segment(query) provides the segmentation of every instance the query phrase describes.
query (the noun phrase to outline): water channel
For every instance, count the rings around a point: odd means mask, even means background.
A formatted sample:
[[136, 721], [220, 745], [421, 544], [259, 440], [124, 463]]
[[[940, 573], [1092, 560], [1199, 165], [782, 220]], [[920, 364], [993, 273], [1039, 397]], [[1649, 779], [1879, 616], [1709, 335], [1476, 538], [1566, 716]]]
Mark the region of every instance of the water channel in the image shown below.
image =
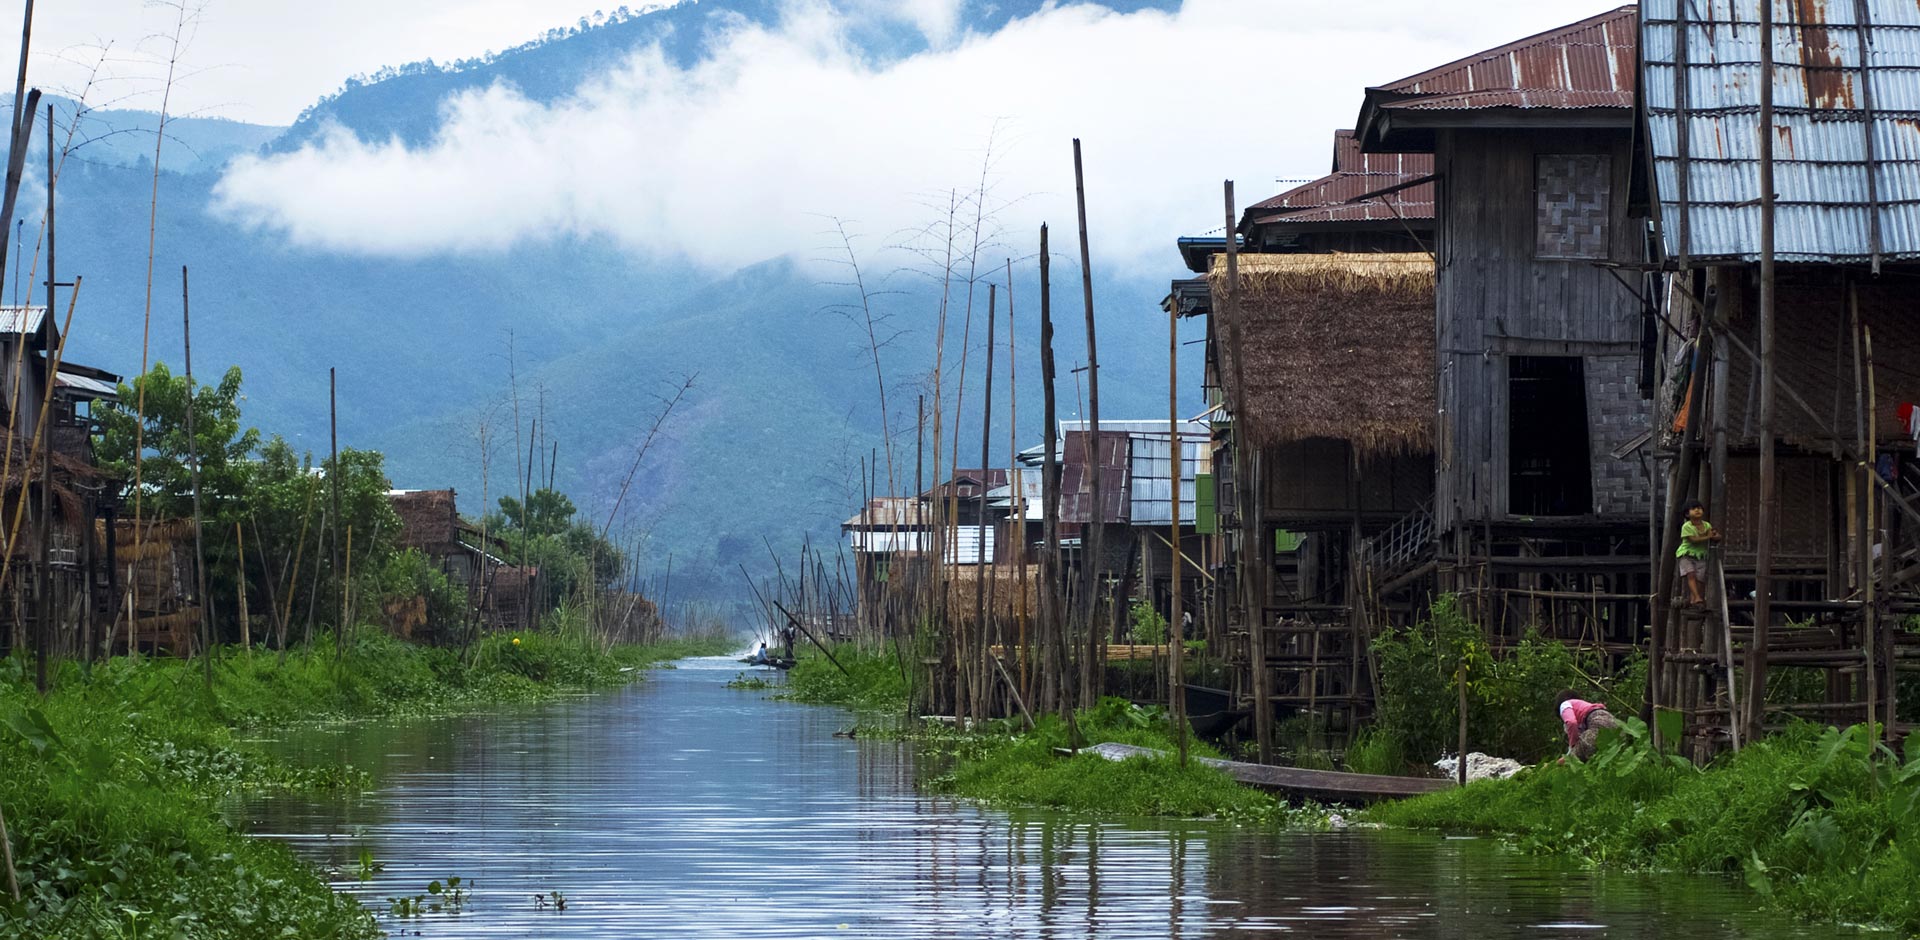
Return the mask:
[[[1098, 822], [1054, 812], [986, 810], [919, 793], [911, 746], [833, 737], [852, 720], [840, 710], [796, 705], [724, 686], [742, 667], [729, 659], [688, 660], [625, 690], [497, 714], [302, 730], [272, 744], [288, 756], [308, 761], [345, 760], [374, 773], [376, 791], [333, 800], [275, 797], [239, 807], [244, 824], [336, 872], [336, 888], [366, 900], [395, 935], [441, 938], [1127, 938], [1296, 936], [1346, 938], [1800, 938], [1852, 936], [1848, 930], [1787, 924], [1733, 884], [1711, 878], [1608, 875], [1512, 852], [1491, 841], [1377, 831], [1292, 833], [1206, 822]], [[456, 875], [476, 886], [464, 911], [402, 919], [388, 915], [386, 898], [421, 894], [428, 882]], [[362, 849], [383, 868], [361, 875]], [[563, 894], [565, 911], [533, 898]]]

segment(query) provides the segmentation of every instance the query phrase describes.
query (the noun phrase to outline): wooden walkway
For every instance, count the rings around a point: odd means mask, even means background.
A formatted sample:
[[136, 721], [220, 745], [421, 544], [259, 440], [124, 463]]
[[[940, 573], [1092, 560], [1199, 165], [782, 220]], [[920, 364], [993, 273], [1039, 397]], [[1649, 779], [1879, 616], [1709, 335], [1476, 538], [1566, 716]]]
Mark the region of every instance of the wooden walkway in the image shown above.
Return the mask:
[[[1445, 790], [1455, 785], [1450, 779], [1387, 776], [1316, 770], [1195, 757], [1196, 761], [1219, 768], [1238, 782], [1261, 789], [1332, 803], [1362, 803], [1404, 798]], [[1123, 761], [1131, 758], [1172, 756], [1166, 751], [1116, 743], [1102, 743], [1079, 751], [1113, 761]]]

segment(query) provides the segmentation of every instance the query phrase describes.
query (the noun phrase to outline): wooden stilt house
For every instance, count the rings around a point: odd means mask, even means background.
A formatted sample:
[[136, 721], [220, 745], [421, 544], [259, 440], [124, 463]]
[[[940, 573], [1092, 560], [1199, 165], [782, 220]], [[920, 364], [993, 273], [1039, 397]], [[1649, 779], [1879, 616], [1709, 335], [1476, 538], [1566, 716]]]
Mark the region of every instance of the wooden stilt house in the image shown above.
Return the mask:
[[[1651, 658], [1655, 701], [1685, 715], [1687, 746], [1700, 757], [1794, 717], [1844, 723], [1875, 721], [1903, 734], [1913, 707], [1897, 696], [1899, 673], [1920, 665], [1920, 643], [1897, 625], [1920, 608], [1920, 479], [1914, 407], [1920, 394], [1920, 122], [1920, 87], [1908, 79], [1920, 69], [1920, 13], [1912, 3], [1868, 0], [1855, 4], [1786, 3], [1767, 0], [1651, 0], [1643, 5], [1640, 97], [1648, 152], [1643, 169], [1657, 231], [1663, 408], [1657, 426], [1668, 455], [1671, 499], [1662, 507]], [[1724, 536], [1704, 611], [1665, 604], [1673, 583], [1679, 499], [1700, 498]]]
[[1624, 653], [1633, 647], [1645, 621], [1653, 485], [1643, 452], [1653, 390], [1648, 352], [1653, 320], [1645, 304], [1646, 225], [1630, 215], [1637, 10], [1626, 6], [1367, 90], [1356, 132], [1361, 148], [1371, 153], [1432, 154], [1436, 182], [1436, 391], [1434, 533], [1442, 588], [1460, 593], [1480, 621], [1509, 639], [1530, 628]]

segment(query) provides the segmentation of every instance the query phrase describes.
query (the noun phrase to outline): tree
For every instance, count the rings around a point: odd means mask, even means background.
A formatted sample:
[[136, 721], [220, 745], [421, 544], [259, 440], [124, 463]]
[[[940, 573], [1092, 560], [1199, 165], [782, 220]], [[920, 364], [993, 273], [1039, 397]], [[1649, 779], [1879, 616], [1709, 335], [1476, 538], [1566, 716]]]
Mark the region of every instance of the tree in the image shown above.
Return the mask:
[[141, 511], [149, 519], [190, 516], [192, 509], [192, 478], [189, 456], [199, 456], [203, 512], [208, 522], [234, 522], [248, 475], [247, 461], [261, 440], [257, 429], [243, 429], [239, 402], [242, 374], [238, 366], [230, 367], [217, 385], [196, 384], [192, 392], [196, 440], [190, 446], [186, 431], [187, 379], [173, 375], [164, 363], [156, 363], [146, 375], [135, 378], [133, 386], [120, 385], [118, 402], [101, 402], [95, 407], [102, 429], [96, 452], [101, 467], [111, 475], [130, 482], [134, 477], [135, 441], [141, 419], [133, 409], [144, 388], [146, 405], [142, 481], [148, 492], [143, 495]]

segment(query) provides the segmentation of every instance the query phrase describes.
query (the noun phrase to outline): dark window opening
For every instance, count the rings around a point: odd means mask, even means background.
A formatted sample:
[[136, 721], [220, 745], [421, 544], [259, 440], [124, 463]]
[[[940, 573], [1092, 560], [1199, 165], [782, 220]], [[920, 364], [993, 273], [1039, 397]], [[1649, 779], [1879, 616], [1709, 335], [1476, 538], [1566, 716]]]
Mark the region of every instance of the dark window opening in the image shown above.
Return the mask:
[[1573, 516], [1592, 512], [1591, 464], [1583, 362], [1579, 357], [1513, 357], [1509, 361], [1509, 513], [1525, 516]]

